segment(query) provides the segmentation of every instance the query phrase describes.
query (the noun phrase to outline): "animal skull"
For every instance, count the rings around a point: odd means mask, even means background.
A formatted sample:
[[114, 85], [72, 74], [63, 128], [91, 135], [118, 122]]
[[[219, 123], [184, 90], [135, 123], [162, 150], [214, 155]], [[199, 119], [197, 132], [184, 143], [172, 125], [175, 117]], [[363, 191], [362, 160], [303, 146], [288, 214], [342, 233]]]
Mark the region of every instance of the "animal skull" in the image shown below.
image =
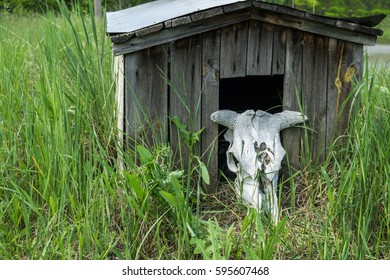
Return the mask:
[[226, 152], [227, 158], [227, 165], [230, 171], [236, 173], [235, 186], [237, 196], [242, 198], [242, 201], [248, 206], [259, 210], [263, 208], [270, 213], [272, 220], [276, 224], [278, 220], [277, 186], [278, 182], [278, 174], [281, 167], [281, 163], [286, 153], [281, 144], [279, 132], [296, 124], [304, 122], [308, 118], [299, 112], [289, 111], [285, 111], [281, 113], [272, 114], [259, 110], [256, 111], [248, 110], [241, 114], [228, 110], [215, 111], [211, 116], [211, 120], [228, 128], [224, 137], [230, 144]]

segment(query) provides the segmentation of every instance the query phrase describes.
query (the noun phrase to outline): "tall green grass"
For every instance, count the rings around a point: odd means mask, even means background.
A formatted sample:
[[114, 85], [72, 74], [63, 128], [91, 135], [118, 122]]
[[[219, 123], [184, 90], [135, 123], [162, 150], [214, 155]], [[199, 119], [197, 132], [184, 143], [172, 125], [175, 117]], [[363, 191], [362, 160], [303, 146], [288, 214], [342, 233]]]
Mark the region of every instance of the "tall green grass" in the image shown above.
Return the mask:
[[[275, 228], [264, 216], [237, 204], [231, 184], [221, 185], [219, 193], [211, 196], [204, 195], [199, 188], [202, 181], [207, 179], [207, 171], [195, 153], [189, 159], [189, 171], [184, 172], [174, 164], [174, 152], [168, 144], [154, 141], [152, 146], [141, 142], [132, 149], [122, 150], [118, 147], [115, 114], [115, 90], [110, 43], [104, 32], [105, 23], [63, 8], [61, 14], [33, 15], [21, 17], [0, 16], [0, 259], [297, 259], [389, 259], [390, 210], [389, 193], [389, 132], [389, 74], [386, 68], [367, 71], [361, 84], [356, 86], [351, 96], [359, 96], [358, 116], [351, 119], [348, 137], [344, 137], [343, 146], [336, 140], [325, 163], [317, 168], [308, 164], [292, 178], [287, 178], [284, 183], [291, 182], [292, 191], [283, 193], [282, 220]], [[182, 138], [197, 134], [182, 126]], [[117, 153], [121, 153], [125, 165], [123, 170], [118, 166]]]
[[110, 177], [115, 174], [109, 164], [113, 159], [111, 143], [115, 134], [113, 111], [114, 107], [113, 93], [114, 84], [111, 78], [111, 52], [104, 31], [102, 23], [80, 17], [63, 9], [63, 16], [48, 15], [44, 17], [37, 15], [25, 17], [1, 17], [0, 35], [1, 39], [0, 53], [1, 57], [0, 120], [1, 158], [0, 162], [1, 182], [0, 192], [2, 208], [0, 254], [1, 258], [105, 258], [115, 242], [115, 236], [110, 228], [111, 217], [110, 208], [104, 207], [116, 182]]
[[362, 82], [355, 86], [349, 97], [354, 100], [358, 115], [352, 115], [349, 124], [348, 136], [340, 137], [334, 141], [329, 150], [329, 156], [322, 165], [313, 169], [307, 166], [300, 178], [304, 182], [298, 182], [307, 189], [300, 193], [304, 195], [305, 205], [294, 212], [302, 218], [291, 218], [299, 224], [295, 237], [304, 244], [309, 245], [309, 250], [298, 245], [292, 248], [304, 250], [302, 255], [309, 258], [332, 259], [367, 259], [390, 258], [389, 236], [390, 232], [389, 198], [390, 188], [389, 168], [390, 164], [389, 156], [390, 132], [390, 110], [389, 77], [387, 67], [379, 69], [369, 69], [368, 62]]

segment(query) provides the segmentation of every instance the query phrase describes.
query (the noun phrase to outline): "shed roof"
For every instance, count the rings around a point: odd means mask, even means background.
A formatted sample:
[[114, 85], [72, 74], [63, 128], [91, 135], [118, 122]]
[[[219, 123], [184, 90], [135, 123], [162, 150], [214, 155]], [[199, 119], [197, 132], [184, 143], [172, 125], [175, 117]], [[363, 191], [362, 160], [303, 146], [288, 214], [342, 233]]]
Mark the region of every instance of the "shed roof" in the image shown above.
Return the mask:
[[343, 19], [327, 17], [318, 15], [285, 6], [252, 0], [158, 0], [119, 11], [107, 13], [107, 32], [114, 44], [113, 51], [115, 55], [132, 52], [215, 29], [250, 19], [257, 20], [321, 35], [367, 45], [374, 45], [377, 37], [383, 34], [382, 30], [369, 27], [359, 23], [357, 19]]
[[196, 0], [198, 1], [190, 0], [161, 0], [150, 2], [115, 12], [107, 12], [107, 33], [121, 33], [134, 31], [166, 21], [170, 19], [177, 18], [189, 14], [206, 10], [212, 8], [234, 3], [246, 1], [244, 0]]

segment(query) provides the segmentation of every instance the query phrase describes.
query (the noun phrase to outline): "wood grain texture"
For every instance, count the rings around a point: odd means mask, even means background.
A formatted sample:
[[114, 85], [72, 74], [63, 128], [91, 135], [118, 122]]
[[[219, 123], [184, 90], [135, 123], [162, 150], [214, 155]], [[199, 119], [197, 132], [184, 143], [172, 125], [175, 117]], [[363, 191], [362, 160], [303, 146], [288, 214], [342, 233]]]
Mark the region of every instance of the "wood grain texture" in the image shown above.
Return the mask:
[[257, 20], [285, 27], [308, 32], [315, 34], [344, 40], [360, 44], [371, 45], [375, 45], [377, 35], [372, 34], [372, 32], [365, 32], [347, 29], [332, 25], [327, 24], [328, 21], [322, 22], [319, 16], [316, 21], [304, 17], [298, 16], [295, 14], [281, 13], [273, 12], [266, 10], [257, 9], [252, 12], [251, 19]]
[[[286, 40], [286, 54], [285, 69], [283, 95], [283, 109], [286, 110], [301, 111], [302, 86], [303, 64], [303, 32], [291, 29], [287, 29]], [[282, 139], [283, 145], [286, 151], [286, 156], [291, 167], [298, 170], [300, 167], [301, 141], [302, 143], [301, 128], [290, 128], [282, 131]]]
[[217, 192], [218, 184], [218, 125], [210, 119], [211, 114], [219, 109], [219, 103], [220, 57], [220, 30], [210, 32], [203, 34], [202, 70], [202, 122], [201, 126], [205, 129], [202, 133], [202, 148], [203, 160], [207, 165], [210, 176], [210, 186], [204, 186], [205, 192], [210, 193]]
[[361, 77], [363, 66], [363, 47], [360, 45], [331, 38], [329, 39], [328, 88], [327, 108], [328, 106], [327, 120], [326, 143], [327, 147], [330, 146], [335, 138], [344, 134], [348, 126], [349, 118], [351, 111], [353, 98], [350, 94], [354, 82]]
[[342, 72], [343, 86], [342, 94], [340, 100], [340, 107], [341, 115], [339, 121], [338, 131], [339, 135], [344, 135], [348, 127], [350, 115], [356, 116], [355, 108], [352, 107], [352, 102], [354, 101], [359, 102], [359, 97], [357, 96], [355, 101], [353, 96], [349, 96], [352, 90], [355, 83], [362, 79], [363, 73], [363, 62], [364, 64], [363, 45], [359, 44], [348, 42], [346, 46], [344, 57], [345, 62], [344, 65], [344, 71]]
[[341, 76], [341, 68], [343, 68], [343, 59], [342, 59], [346, 42], [341, 40], [330, 38], [329, 41], [329, 53], [328, 57], [329, 61], [328, 81], [327, 88], [328, 96], [327, 105], [328, 109], [327, 116], [327, 128], [326, 145], [328, 148], [330, 144], [337, 132], [336, 132], [338, 124], [339, 104], [338, 106], [338, 102], [342, 101], [339, 98], [339, 92], [341, 96], [341, 89], [342, 85], [340, 79], [340, 84], [338, 84], [338, 77]]
[[[193, 131], [198, 131], [201, 127], [201, 72], [202, 36], [194, 36], [177, 41], [170, 46], [171, 59], [170, 68], [170, 100], [169, 113], [170, 117], [176, 116], [186, 125], [188, 130]], [[183, 161], [179, 164], [185, 168], [189, 158], [189, 152], [186, 148], [182, 137], [179, 137], [178, 131], [175, 126], [171, 126], [171, 143], [174, 148], [180, 148], [181, 156], [177, 157]], [[193, 152], [199, 151], [200, 143]]]
[[250, 21], [249, 26], [248, 43], [247, 60], [247, 64], [246, 75], [271, 75], [272, 67], [273, 41], [273, 34], [274, 26], [267, 23], [262, 23], [258, 21]]
[[125, 71], [126, 75], [125, 102], [126, 128], [126, 132], [130, 138], [135, 137], [141, 137], [146, 136], [145, 140], [156, 140], [165, 141], [167, 137], [167, 125], [168, 99], [166, 82], [161, 78], [162, 74], [167, 72], [168, 63], [166, 51], [163, 46], [158, 46], [131, 54], [125, 55]]
[[272, 68], [272, 75], [283, 75], [285, 72], [286, 46], [286, 43], [287, 29], [283, 27], [275, 26], [274, 25], [273, 40], [273, 47]]
[[221, 60], [220, 62], [221, 66], [220, 77], [225, 78], [244, 77], [246, 74], [246, 61], [245, 56], [247, 52], [248, 40], [248, 22], [243, 22], [228, 26], [221, 29]]
[[114, 57], [114, 69], [113, 73], [116, 84], [116, 91], [115, 96], [117, 112], [116, 111], [117, 121], [118, 145], [118, 152], [117, 154], [118, 166], [121, 172], [123, 169], [123, 161], [122, 152], [120, 151], [123, 147], [123, 143], [125, 130], [124, 126], [125, 116], [125, 111], [124, 113], [125, 107], [124, 103], [125, 95], [125, 76], [124, 55]]
[[[158, 32], [152, 33], [144, 37], [135, 37], [128, 41], [122, 44], [113, 44], [113, 51], [114, 55], [118, 55], [137, 51], [154, 46], [171, 42], [203, 33], [214, 30], [250, 19], [251, 15], [249, 11], [245, 12], [241, 12], [233, 13], [228, 15], [224, 14], [194, 22], [192, 24], [180, 25], [174, 28], [165, 28]], [[165, 27], [172, 26], [172, 20], [164, 22]]]
[[325, 150], [326, 144], [327, 116], [327, 86], [328, 64], [328, 37], [318, 36], [308, 33], [304, 33], [303, 63], [302, 96], [302, 101], [304, 109], [309, 120], [310, 126], [314, 131], [311, 135], [311, 151], [313, 162], [322, 162], [325, 158], [326, 154]]

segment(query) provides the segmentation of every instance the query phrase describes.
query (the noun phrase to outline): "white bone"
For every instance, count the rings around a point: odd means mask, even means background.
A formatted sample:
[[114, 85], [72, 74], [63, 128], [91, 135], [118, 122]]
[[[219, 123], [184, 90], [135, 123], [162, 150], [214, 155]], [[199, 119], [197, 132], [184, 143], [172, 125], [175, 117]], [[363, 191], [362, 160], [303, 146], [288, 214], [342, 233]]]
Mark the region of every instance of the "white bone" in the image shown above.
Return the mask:
[[282, 130], [307, 120], [307, 117], [298, 112], [290, 111], [286, 111], [279, 113], [273, 115], [264, 111], [258, 110], [259, 111], [248, 110], [241, 114], [228, 110], [215, 111], [211, 116], [211, 120], [227, 127], [228, 129], [224, 136], [226, 140], [230, 143], [226, 152], [227, 156], [227, 164], [230, 171], [236, 173], [235, 187], [237, 195], [247, 206], [260, 210], [263, 208], [270, 213], [272, 220], [276, 224], [278, 220], [278, 210], [277, 193], [278, 175], [285, 152], [281, 144], [279, 132]]

